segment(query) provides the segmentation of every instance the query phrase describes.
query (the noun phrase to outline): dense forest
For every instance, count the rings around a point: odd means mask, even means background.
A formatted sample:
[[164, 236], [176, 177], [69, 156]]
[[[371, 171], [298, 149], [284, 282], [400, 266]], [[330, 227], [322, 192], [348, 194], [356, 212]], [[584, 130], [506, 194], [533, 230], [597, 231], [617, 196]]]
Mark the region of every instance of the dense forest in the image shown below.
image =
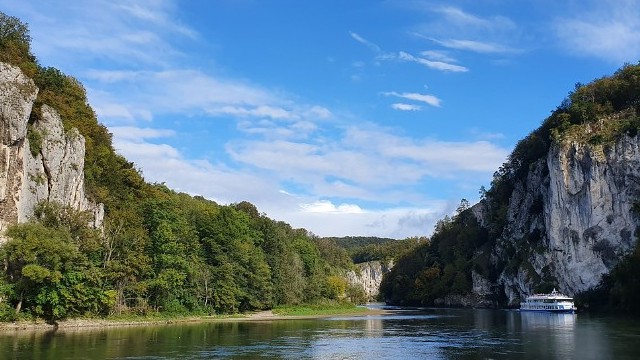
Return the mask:
[[[514, 270], [521, 266], [527, 266], [523, 249], [505, 248], [508, 260], [491, 261], [491, 250], [503, 234], [507, 220], [507, 212], [509, 201], [517, 183], [525, 179], [532, 165], [546, 157], [552, 144], [564, 141], [573, 141], [595, 146], [607, 146], [623, 135], [636, 136], [640, 127], [640, 65], [626, 64], [612, 76], [598, 79], [589, 84], [577, 84], [564, 101], [543, 122], [541, 126], [519, 142], [506, 161], [494, 175], [489, 189], [480, 188], [486, 224], [480, 226], [472, 209], [462, 203], [455, 216], [441, 220], [437, 225], [429, 243], [420, 244], [415, 251], [404, 255], [396, 262], [396, 266], [384, 278], [381, 287], [382, 296], [391, 303], [410, 305], [433, 305], [435, 300], [446, 295], [464, 295], [470, 293], [472, 284], [472, 270], [494, 283], [500, 272]], [[640, 251], [636, 241], [636, 250], [625, 256], [595, 290], [577, 296], [577, 302], [585, 308], [616, 309], [639, 313], [636, 305], [640, 299]], [[535, 291], [547, 292], [557, 285], [553, 277], [539, 277]], [[539, 245], [539, 234], [532, 232], [522, 241], [522, 245], [534, 248]], [[532, 211], [541, 211], [542, 203], [533, 203]], [[504, 302], [499, 298], [494, 300], [499, 304]]]
[[[66, 129], [77, 128], [86, 140], [85, 169], [85, 190], [92, 201], [104, 204], [106, 217], [103, 230], [89, 227], [88, 215], [54, 203], [40, 203], [31, 222], [13, 226], [7, 231], [8, 241], [0, 246], [0, 257], [5, 265], [0, 280], [0, 319], [7, 321], [39, 317], [50, 321], [77, 316], [105, 316], [111, 314], [147, 314], [152, 312], [218, 314], [272, 308], [276, 306], [348, 299], [349, 295], [344, 273], [354, 265], [344, 249], [331, 242], [320, 241], [304, 229], [295, 229], [283, 222], [271, 219], [247, 202], [226, 205], [176, 192], [161, 184], [148, 184], [134, 165], [114, 151], [111, 135], [88, 104], [85, 89], [78, 81], [54, 68], [41, 66], [31, 51], [28, 27], [16, 18], [0, 13], [0, 61], [15, 65], [33, 80], [40, 90], [29, 122], [38, 119], [41, 105], [46, 104], [58, 110]], [[37, 153], [41, 134], [29, 127], [28, 136], [32, 152]]]
[[399, 241], [394, 239], [375, 237], [349, 236], [351, 237], [330, 237], [318, 239], [318, 242], [329, 243], [345, 250], [344, 252], [350, 257], [352, 262], [356, 264], [372, 261], [388, 261], [396, 258], [405, 253], [409, 252], [420, 243], [428, 241], [426, 237], [420, 237], [410, 238]]

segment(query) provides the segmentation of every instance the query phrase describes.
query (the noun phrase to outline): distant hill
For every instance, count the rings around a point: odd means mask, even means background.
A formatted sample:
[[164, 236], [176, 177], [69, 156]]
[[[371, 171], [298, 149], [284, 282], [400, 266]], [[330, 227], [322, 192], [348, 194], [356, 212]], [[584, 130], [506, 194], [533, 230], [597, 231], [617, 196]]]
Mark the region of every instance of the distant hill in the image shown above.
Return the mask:
[[395, 241], [397, 239], [376, 237], [352, 236], [348, 236], [346, 237], [326, 237], [322, 239], [333, 240], [339, 246], [347, 250], [364, 247], [370, 245], [379, 245]]
[[371, 237], [327, 237], [319, 240], [326, 242], [333, 242], [335, 245], [344, 249], [355, 265], [356, 264], [379, 260], [387, 261], [395, 259], [407, 251], [409, 251], [422, 242], [427, 242], [426, 238], [411, 238], [402, 240], [398, 240], [389, 238]]

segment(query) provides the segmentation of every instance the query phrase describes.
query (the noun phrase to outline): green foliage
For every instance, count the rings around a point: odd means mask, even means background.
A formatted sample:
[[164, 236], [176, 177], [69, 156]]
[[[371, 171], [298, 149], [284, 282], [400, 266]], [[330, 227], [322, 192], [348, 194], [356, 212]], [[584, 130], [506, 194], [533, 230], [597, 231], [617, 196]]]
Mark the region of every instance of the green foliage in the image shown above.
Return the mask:
[[346, 289], [346, 297], [350, 303], [357, 304], [365, 304], [370, 300], [364, 290], [362, 286], [348, 285]]
[[327, 295], [330, 299], [338, 300], [344, 297], [347, 287], [347, 281], [343, 277], [337, 276], [329, 276], [326, 281]]
[[58, 112], [67, 131], [75, 128], [85, 139], [84, 169], [86, 192], [93, 201], [104, 204], [105, 220], [103, 230], [89, 227], [93, 215], [53, 203], [38, 204], [30, 223], [13, 226], [6, 234], [11, 239], [0, 246], [0, 254], [7, 267], [0, 277], [0, 318], [8, 321], [20, 318], [40, 317], [52, 322], [69, 317], [89, 315], [96, 316], [150, 316], [154, 314], [231, 313], [336, 299], [344, 295], [346, 286], [340, 274], [353, 265], [343, 248], [319, 245], [308, 232], [268, 218], [248, 202], [222, 206], [198, 196], [177, 193], [160, 184], [147, 184], [135, 166], [114, 151], [111, 135], [88, 104], [85, 90], [81, 83], [55, 68], [40, 66], [31, 54], [28, 27], [17, 19], [0, 13], [0, 60], [19, 66], [40, 88], [29, 120], [28, 137], [33, 156], [41, 152], [43, 134], [34, 130], [34, 124], [42, 120], [42, 107], [47, 104]]
[[1, 246], [7, 268], [5, 281], [13, 286], [6, 294], [8, 300], [16, 305], [16, 314], [23, 308], [51, 322], [71, 316], [77, 316], [89, 313], [96, 314], [103, 314], [108, 304], [106, 295], [102, 289], [100, 277], [94, 270], [88, 260], [73, 241], [70, 233], [66, 229], [49, 228], [36, 223], [30, 224], [15, 225], [6, 232], [11, 239]]
[[279, 306], [273, 309], [275, 314], [289, 316], [307, 316], [330, 315], [356, 314], [365, 312], [368, 310], [363, 307], [358, 307], [351, 303], [326, 301], [318, 303], [299, 306]]
[[21, 22], [18, 18], [10, 16], [0, 11], [0, 62], [4, 62], [18, 66], [28, 76], [33, 77], [37, 71], [37, 64], [35, 58], [31, 53], [30, 46], [31, 38], [29, 34], [29, 30], [27, 24]]
[[[63, 73], [57, 69], [50, 67], [38, 67], [34, 80], [39, 89], [38, 95], [31, 114], [30, 123], [38, 122], [42, 118], [41, 109], [44, 104], [51, 106], [58, 112], [63, 122], [65, 130], [76, 128], [85, 139], [85, 155], [84, 170], [87, 192], [95, 201], [105, 204], [106, 209], [126, 207], [130, 202], [139, 201], [143, 195], [146, 185], [141, 175], [134, 167], [133, 163], [129, 162], [113, 150], [111, 135], [106, 127], [98, 122], [96, 115], [88, 103], [85, 90], [81, 83], [74, 78]], [[33, 152], [38, 153], [38, 140], [31, 144]], [[38, 135], [32, 132], [31, 136], [36, 140]]]
[[329, 264], [334, 268], [345, 269], [349, 269], [353, 268], [353, 263], [347, 251], [342, 247], [337, 244], [335, 240], [327, 238], [320, 238], [314, 240], [314, 242], [319, 251], [321, 257]]
[[403, 240], [395, 240], [378, 244], [372, 244], [359, 248], [353, 248], [348, 252], [354, 264], [372, 261], [382, 261], [386, 262], [397, 258], [407, 251], [411, 251], [422, 242], [429, 241], [425, 238], [410, 238]]
[[35, 157], [41, 153], [42, 148], [43, 134], [39, 131], [34, 129], [33, 126], [29, 125], [27, 131], [27, 137], [29, 144], [31, 154]]
[[[350, 268], [349, 262], [356, 264], [365, 262], [381, 260], [388, 261], [397, 258], [406, 251], [410, 251], [422, 241], [427, 241], [427, 238], [410, 238], [403, 240], [397, 240], [388, 238], [368, 237], [344, 237], [340, 238], [331, 237], [316, 239], [316, 244], [321, 251], [324, 258], [337, 267], [346, 268]], [[349, 256], [352, 260], [346, 260]]]
[[371, 237], [367, 237], [350, 236], [346, 237], [330, 237], [325, 239], [334, 241], [337, 245], [347, 250], [348, 251], [355, 248], [359, 248], [364, 247], [369, 245], [382, 244], [390, 242], [395, 241], [395, 239], [387, 238]]
[[389, 303], [401, 305], [433, 305], [435, 300], [449, 294], [467, 294], [471, 289], [471, 270], [477, 262], [477, 254], [476, 250], [486, 244], [488, 240], [487, 230], [480, 226], [470, 210], [462, 210], [453, 219], [447, 218], [437, 224], [436, 229], [429, 242], [422, 242], [413, 251], [407, 252], [398, 259], [393, 269], [384, 275], [380, 289], [381, 297]]

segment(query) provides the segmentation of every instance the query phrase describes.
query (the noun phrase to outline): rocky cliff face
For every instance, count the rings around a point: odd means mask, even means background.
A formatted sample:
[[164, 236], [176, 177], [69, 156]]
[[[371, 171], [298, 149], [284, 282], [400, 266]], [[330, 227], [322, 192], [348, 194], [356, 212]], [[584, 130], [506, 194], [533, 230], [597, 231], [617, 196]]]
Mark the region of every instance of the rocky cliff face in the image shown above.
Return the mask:
[[378, 296], [380, 284], [384, 273], [388, 272], [393, 266], [393, 262], [388, 263], [379, 261], [372, 261], [359, 264], [356, 264], [357, 270], [348, 272], [346, 277], [349, 284], [362, 287], [369, 300], [375, 300]]
[[[632, 205], [640, 199], [640, 137], [624, 135], [611, 145], [591, 145], [573, 142], [552, 145], [547, 157], [532, 165], [526, 179], [517, 184], [509, 202], [507, 226], [494, 248], [491, 256], [494, 264], [506, 264], [493, 285], [498, 293], [504, 293], [509, 305], [515, 305], [526, 295], [534, 292], [534, 288], [542, 282], [557, 284], [561, 291], [571, 295], [590, 289], [599, 283], [603, 275], [609, 272], [622, 256], [630, 251], [635, 244], [635, 233], [640, 221], [632, 212]], [[474, 210], [482, 225], [485, 221], [483, 203], [479, 203]]]
[[79, 210], [93, 212], [93, 226], [101, 226], [104, 214], [102, 205], [93, 203], [86, 198], [84, 191], [84, 161], [85, 147], [84, 138], [74, 129], [65, 133], [59, 115], [51, 108], [45, 105], [41, 108], [42, 118], [31, 125], [39, 144], [35, 148], [39, 150], [36, 154], [32, 154], [31, 145], [27, 136], [28, 122], [38, 91], [32, 80], [28, 78], [16, 67], [0, 63], [0, 234], [4, 233], [7, 227], [13, 224], [27, 221], [33, 214], [34, 205], [42, 201], [55, 201]]

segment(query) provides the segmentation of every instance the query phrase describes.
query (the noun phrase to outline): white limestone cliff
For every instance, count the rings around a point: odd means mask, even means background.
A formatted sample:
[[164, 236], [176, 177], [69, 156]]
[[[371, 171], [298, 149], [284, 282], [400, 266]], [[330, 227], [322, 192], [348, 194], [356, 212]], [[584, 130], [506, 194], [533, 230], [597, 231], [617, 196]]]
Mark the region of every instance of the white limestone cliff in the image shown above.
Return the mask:
[[32, 124], [32, 131], [37, 131], [41, 137], [40, 152], [32, 155], [27, 135], [28, 123], [38, 90], [32, 80], [28, 78], [16, 67], [0, 62], [0, 235], [12, 224], [27, 221], [33, 214], [34, 206], [41, 201], [54, 201], [81, 211], [89, 211], [94, 215], [92, 225], [100, 228], [104, 215], [103, 205], [90, 202], [84, 193], [84, 164], [85, 144], [84, 139], [75, 129], [65, 132], [60, 118], [55, 110], [45, 105], [40, 109], [42, 115], [39, 120]]
[[357, 269], [356, 271], [349, 271], [346, 276], [348, 283], [351, 285], [362, 287], [369, 301], [375, 300], [378, 296], [380, 284], [384, 273], [388, 272], [393, 266], [393, 262], [370, 261], [356, 265]]
[[[562, 292], [573, 295], [595, 287], [617, 262], [635, 246], [636, 229], [640, 224], [639, 217], [632, 212], [633, 204], [640, 200], [640, 137], [624, 135], [614, 143], [607, 145], [592, 145], [575, 142], [568, 142], [552, 145], [547, 157], [531, 166], [527, 179], [517, 184], [510, 199], [508, 213], [508, 223], [492, 254], [494, 263], [506, 263], [495, 284], [506, 297], [507, 303], [514, 306], [525, 296], [532, 293], [539, 282], [550, 281], [556, 284]], [[475, 209], [476, 216], [482, 217], [483, 210]]]

